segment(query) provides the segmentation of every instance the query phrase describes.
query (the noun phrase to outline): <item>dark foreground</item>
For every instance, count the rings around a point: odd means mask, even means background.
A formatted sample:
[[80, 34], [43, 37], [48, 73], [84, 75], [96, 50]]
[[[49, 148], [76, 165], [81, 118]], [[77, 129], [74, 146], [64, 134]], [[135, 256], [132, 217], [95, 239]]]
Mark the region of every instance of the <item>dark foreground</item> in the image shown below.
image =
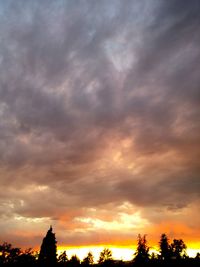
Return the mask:
[[51, 263], [42, 263], [44, 264], [39, 263], [37, 259], [25, 257], [20, 258], [16, 259], [12, 262], [6, 261], [3, 262], [1, 256], [3, 255], [0, 255], [1, 260], [0, 262], [0, 266], [4, 267], [174, 267], [200, 267], [200, 259], [196, 258], [190, 258], [178, 260], [173, 260], [167, 261], [161, 260], [155, 259], [157, 260], [150, 260], [147, 262], [138, 262], [130, 261], [130, 262], [110, 260], [102, 263], [94, 264], [90, 264], [83, 262], [77, 261], [77, 262], [69, 260], [65, 262], [58, 262], [53, 264]]

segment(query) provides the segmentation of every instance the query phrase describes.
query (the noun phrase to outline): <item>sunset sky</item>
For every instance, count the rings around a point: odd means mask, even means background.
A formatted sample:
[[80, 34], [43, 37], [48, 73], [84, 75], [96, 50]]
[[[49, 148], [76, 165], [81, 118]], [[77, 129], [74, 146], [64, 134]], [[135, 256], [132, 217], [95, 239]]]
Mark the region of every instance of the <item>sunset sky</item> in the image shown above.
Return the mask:
[[194, 0], [14, 0], [0, 0], [0, 243], [6, 241], [23, 248], [31, 247], [38, 248], [50, 225], [52, 225], [60, 248], [110, 246], [117, 248], [134, 248], [138, 234], [147, 234], [149, 245], [155, 248], [162, 233], [166, 233], [170, 239], [182, 238], [190, 249], [200, 249], [200, 38], [200, 0]]

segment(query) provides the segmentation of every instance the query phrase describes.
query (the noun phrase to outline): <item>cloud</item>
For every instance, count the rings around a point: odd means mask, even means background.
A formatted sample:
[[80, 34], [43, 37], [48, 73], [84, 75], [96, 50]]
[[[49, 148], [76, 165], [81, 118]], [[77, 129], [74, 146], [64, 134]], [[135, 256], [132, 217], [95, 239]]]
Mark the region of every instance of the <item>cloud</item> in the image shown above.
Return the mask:
[[[131, 206], [130, 210], [124, 209], [123, 213], [132, 215], [140, 213], [143, 221], [156, 225], [164, 218], [179, 221], [187, 227], [191, 227], [185, 215], [185, 209], [193, 216], [196, 212], [195, 206], [199, 199], [199, 123], [199, 38], [199, 1], [127, 1], [125, 6], [121, 1], [39, 1], [11, 1], [0, 4], [0, 46], [1, 52], [0, 63], [1, 67], [0, 80], [0, 140], [1, 228], [5, 232], [4, 237], [11, 238], [6, 228], [13, 234], [24, 229], [32, 235], [35, 226], [39, 236], [39, 223], [44, 230], [52, 221], [57, 227], [58, 235], [69, 226], [72, 243], [80, 239], [80, 231], [87, 242], [98, 240], [99, 229], [93, 229], [87, 234], [86, 218], [91, 222], [100, 221], [106, 225], [116, 220], [119, 226], [119, 208], [128, 202]], [[126, 240], [127, 233], [111, 233], [111, 240], [122, 234]], [[16, 236], [12, 238], [23, 244], [23, 240]], [[38, 237], [33, 237], [33, 243], [37, 245]], [[96, 209], [95, 214], [91, 214], [91, 209]], [[28, 226], [32, 220], [33, 227]], [[137, 235], [135, 228], [133, 236]]]

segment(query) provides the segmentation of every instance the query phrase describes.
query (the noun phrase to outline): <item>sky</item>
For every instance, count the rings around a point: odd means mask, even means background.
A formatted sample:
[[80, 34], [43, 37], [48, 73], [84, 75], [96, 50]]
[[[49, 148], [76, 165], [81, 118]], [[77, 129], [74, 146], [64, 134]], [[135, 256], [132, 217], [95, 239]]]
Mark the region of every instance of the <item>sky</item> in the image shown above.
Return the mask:
[[6, 241], [20, 247], [39, 247], [43, 237], [51, 224], [60, 247], [114, 246], [133, 247], [139, 234], [147, 234], [147, 238], [152, 246], [157, 246], [161, 233], [166, 233], [170, 239], [181, 237], [190, 248], [200, 248], [200, 216], [199, 212], [200, 196], [200, 48], [200, 0], [194, 0], [99, 0], [0, 0], [0, 190], [0, 242]]

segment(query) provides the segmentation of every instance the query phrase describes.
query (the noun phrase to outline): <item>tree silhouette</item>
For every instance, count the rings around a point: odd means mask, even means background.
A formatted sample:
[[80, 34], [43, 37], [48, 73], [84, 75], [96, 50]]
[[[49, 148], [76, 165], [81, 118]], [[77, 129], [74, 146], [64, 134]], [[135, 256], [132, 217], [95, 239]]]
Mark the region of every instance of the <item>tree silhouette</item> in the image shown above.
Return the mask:
[[87, 256], [83, 259], [82, 263], [84, 266], [88, 266], [94, 263], [94, 257], [92, 253], [90, 252], [88, 252]]
[[149, 257], [150, 257], [149, 252], [149, 247], [147, 245], [146, 235], [145, 235], [142, 237], [139, 233], [138, 238], [138, 242], [136, 251], [134, 255], [135, 255], [135, 256], [134, 260], [137, 262], [143, 262], [141, 263], [148, 261]]
[[81, 266], [80, 265], [80, 260], [77, 255], [72, 255], [71, 259], [69, 261], [70, 266], [75, 267]]
[[200, 253], [198, 251], [195, 257], [196, 260], [200, 260]]
[[112, 251], [110, 249], [106, 248], [104, 248], [104, 249], [100, 254], [99, 261], [97, 261], [101, 264], [106, 262], [111, 261], [113, 260], [112, 255]]
[[0, 247], [0, 265], [6, 264], [10, 264], [10, 265], [18, 263], [19, 257], [22, 253], [21, 249], [19, 248], [13, 248], [11, 244], [4, 242]]
[[11, 244], [9, 244], [5, 242], [1, 245], [0, 246], [0, 265], [2, 265], [6, 263], [7, 263], [8, 259], [8, 257], [10, 253], [12, 247]]
[[171, 252], [171, 247], [169, 243], [169, 240], [166, 234], [162, 234], [160, 240], [159, 244], [160, 258], [163, 260], [169, 260], [171, 256], [172, 250]]
[[39, 257], [38, 261], [40, 266], [50, 267], [54, 267], [56, 265], [57, 259], [57, 250], [55, 234], [52, 231], [52, 225], [49, 230], [47, 232], [46, 237], [44, 237], [41, 247], [39, 255]]
[[20, 255], [18, 259], [18, 262], [20, 266], [34, 266], [36, 262], [36, 256], [34, 251], [30, 248], [28, 249], [27, 249], [21, 254]]
[[63, 264], [67, 262], [68, 261], [68, 257], [67, 256], [66, 251], [63, 251], [58, 257], [58, 263], [62, 263]]
[[174, 239], [172, 245], [171, 243], [171, 248], [173, 257], [177, 259], [181, 259], [182, 258], [185, 253], [186, 255], [186, 248], [187, 248], [183, 240], [181, 239]]

